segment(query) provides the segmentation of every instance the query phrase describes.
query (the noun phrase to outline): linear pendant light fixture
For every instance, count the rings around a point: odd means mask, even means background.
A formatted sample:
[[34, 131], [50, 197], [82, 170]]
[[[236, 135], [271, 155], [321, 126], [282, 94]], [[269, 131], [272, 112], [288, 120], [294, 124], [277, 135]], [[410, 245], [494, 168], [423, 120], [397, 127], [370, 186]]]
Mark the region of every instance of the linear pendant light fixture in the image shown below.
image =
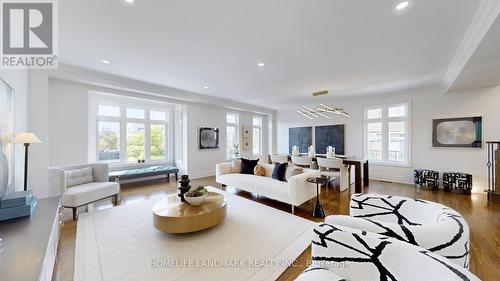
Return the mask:
[[327, 114], [330, 113], [348, 118], [350, 118], [350, 115], [341, 108], [333, 107], [333, 108], [329, 106], [322, 104], [321, 104], [314, 109], [312, 109], [306, 106], [303, 106], [296, 112], [309, 119], [310, 119], [322, 117], [328, 119], [332, 118]]

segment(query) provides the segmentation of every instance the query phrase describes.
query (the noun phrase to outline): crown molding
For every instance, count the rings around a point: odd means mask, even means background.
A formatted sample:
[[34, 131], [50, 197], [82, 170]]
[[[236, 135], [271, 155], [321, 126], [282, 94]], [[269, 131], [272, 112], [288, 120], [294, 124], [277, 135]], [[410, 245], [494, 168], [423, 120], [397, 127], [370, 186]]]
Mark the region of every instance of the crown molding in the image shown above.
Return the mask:
[[500, 13], [500, 0], [482, 0], [473, 18], [469, 27], [456, 51], [451, 63], [442, 79], [442, 83], [446, 91], [449, 91], [453, 84], [468, 62], [484, 38], [490, 28]]

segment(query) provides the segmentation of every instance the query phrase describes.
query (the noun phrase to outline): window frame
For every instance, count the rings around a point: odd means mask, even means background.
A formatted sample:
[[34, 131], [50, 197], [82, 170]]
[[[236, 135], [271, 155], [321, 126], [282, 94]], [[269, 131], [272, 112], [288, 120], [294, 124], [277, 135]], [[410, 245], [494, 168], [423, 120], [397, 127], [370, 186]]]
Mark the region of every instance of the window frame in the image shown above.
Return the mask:
[[[157, 102], [153, 101], [138, 100], [127, 97], [119, 97], [121, 98], [112, 97], [105, 94], [95, 94], [91, 101], [90, 116], [93, 120], [93, 135], [89, 136], [93, 144], [91, 153], [95, 160], [95, 162], [108, 163], [113, 166], [124, 166], [137, 165], [137, 162], [129, 162], [127, 152], [127, 123], [138, 123], [144, 125], [144, 156], [146, 164], [165, 163], [169, 163], [173, 161], [173, 151], [172, 132], [170, 124], [173, 112], [171, 108], [165, 103], [165, 107], [159, 106]], [[99, 121], [109, 122], [118, 122], [120, 125], [120, 141], [119, 146], [120, 160], [99, 160]], [[151, 125], [161, 125], [165, 126], [164, 147], [165, 157], [161, 159], [151, 160]], [[99, 105], [112, 106], [119, 107], [120, 117], [106, 116], [99, 115]], [[144, 110], [144, 119], [138, 118], [131, 118], [127, 117], [127, 108], [139, 109]], [[150, 111], [157, 111], [165, 113], [165, 120], [151, 120]]]
[[[225, 141], [226, 147], [226, 159], [229, 160], [233, 157], [232, 153], [228, 153], [228, 147], [227, 149], [228, 141], [228, 128], [231, 127], [235, 128], [236, 139], [236, 143], [240, 146], [240, 122], [239, 113], [233, 112], [226, 112], [226, 143]], [[230, 114], [231, 115], [235, 117], [236, 122], [232, 123], [227, 122], [227, 118]], [[241, 153], [241, 145], [239, 148]]]
[[[363, 130], [364, 138], [363, 145], [364, 157], [369, 160], [371, 164], [383, 166], [411, 167], [411, 101], [401, 102], [368, 106], [364, 107], [363, 116]], [[405, 161], [393, 161], [389, 160], [389, 122], [405, 122], [405, 131], [406, 141], [405, 145], [406, 157]], [[382, 123], [382, 160], [374, 160], [368, 159], [368, 123]], [[406, 106], [406, 116], [390, 117], [388, 116], [390, 107], [395, 107], [398, 106]], [[382, 114], [381, 118], [368, 119], [368, 110], [379, 108], [382, 109]]]
[[[253, 115], [252, 118], [252, 153], [254, 157], [260, 156], [262, 155], [263, 147], [262, 149], [263, 143], [263, 139], [262, 135], [263, 131], [263, 117], [259, 115]], [[253, 144], [254, 139], [253, 132], [256, 128], [257, 129], [259, 130], [259, 150], [257, 154], [255, 152], [253, 149], [254, 142]], [[254, 118], [258, 118], [260, 120], [259, 125], [255, 125], [254, 122]]]

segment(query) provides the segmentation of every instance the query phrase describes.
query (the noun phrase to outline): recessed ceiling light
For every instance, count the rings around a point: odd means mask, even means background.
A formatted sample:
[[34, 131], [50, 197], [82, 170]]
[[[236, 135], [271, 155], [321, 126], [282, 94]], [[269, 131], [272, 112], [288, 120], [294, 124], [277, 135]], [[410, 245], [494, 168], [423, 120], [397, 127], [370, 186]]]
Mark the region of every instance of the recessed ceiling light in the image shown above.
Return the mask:
[[209, 87], [208, 86], [204, 86], [203, 89], [209, 89]]
[[409, 2], [408, 1], [404, 1], [396, 5], [396, 10], [400, 11], [408, 7], [409, 6]]
[[126, 0], [124, 1], [130, 4], [134, 3], [134, 0]]
[[260, 62], [256, 64], [258, 65], [256, 66], [260, 67], [264, 67], [266, 65], [262, 62]]
[[103, 59], [103, 60], [100, 61], [104, 64], [108, 64], [112, 63], [108, 60]]

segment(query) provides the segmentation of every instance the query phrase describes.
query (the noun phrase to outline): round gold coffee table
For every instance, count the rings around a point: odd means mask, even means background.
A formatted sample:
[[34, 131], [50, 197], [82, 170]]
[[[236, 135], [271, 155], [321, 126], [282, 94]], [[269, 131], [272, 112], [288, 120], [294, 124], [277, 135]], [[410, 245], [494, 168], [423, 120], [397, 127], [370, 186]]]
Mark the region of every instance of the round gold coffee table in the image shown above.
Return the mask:
[[169, 233], [187, 233], [202, 230], [218, 224], [226, 217], [226, 199], [224, 195], [216, 192], [209, 192], [205, 201], [200, 206], [193, 206], [186, 202], [182, 202], [180, 198], [176, 194], [172, 194], [154, 204], [152, 211], [153, 213], [153, 221], [155, 228], [161, 231]]

